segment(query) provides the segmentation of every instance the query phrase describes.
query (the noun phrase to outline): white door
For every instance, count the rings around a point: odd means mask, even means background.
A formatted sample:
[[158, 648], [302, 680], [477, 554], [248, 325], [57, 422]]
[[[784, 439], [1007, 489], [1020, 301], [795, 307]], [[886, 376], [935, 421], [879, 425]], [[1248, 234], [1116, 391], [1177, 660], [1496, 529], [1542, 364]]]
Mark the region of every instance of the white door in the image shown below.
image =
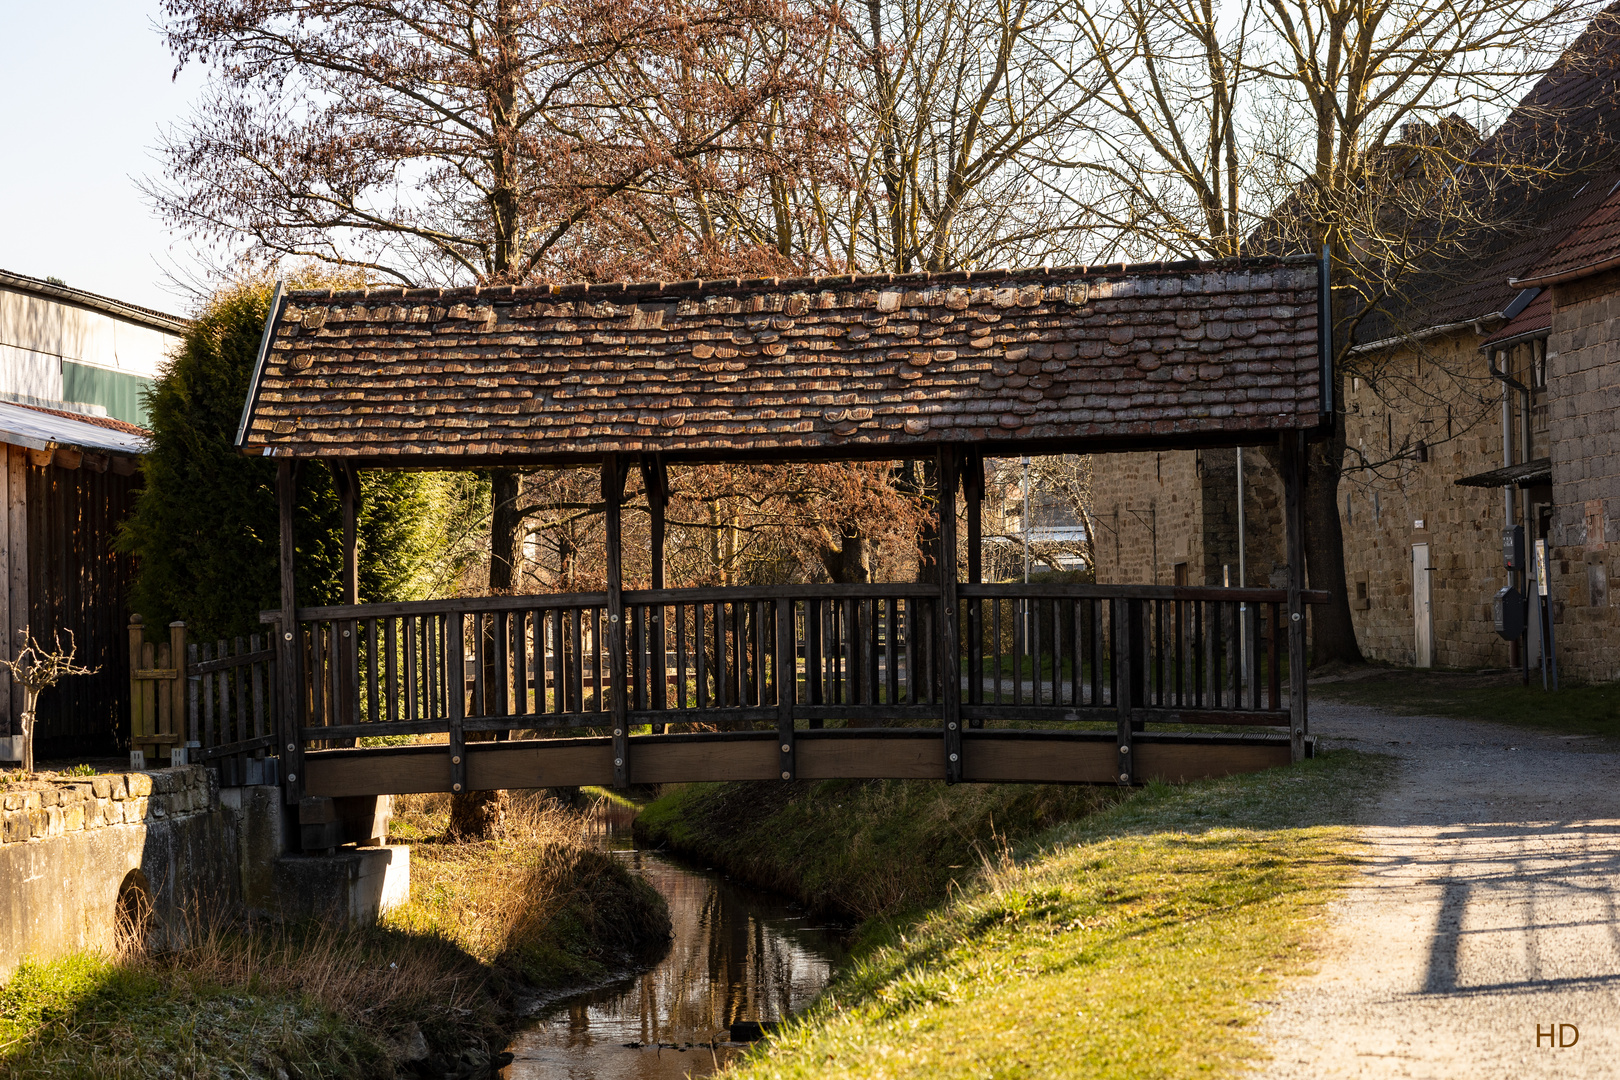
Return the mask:
[[1414, 618], [1414, 666], [1425, 668], [1433, 667], [1433, 634], [1430, 577], [1429, 544], [1415, 544], [1412, 549], [1413, 612]]

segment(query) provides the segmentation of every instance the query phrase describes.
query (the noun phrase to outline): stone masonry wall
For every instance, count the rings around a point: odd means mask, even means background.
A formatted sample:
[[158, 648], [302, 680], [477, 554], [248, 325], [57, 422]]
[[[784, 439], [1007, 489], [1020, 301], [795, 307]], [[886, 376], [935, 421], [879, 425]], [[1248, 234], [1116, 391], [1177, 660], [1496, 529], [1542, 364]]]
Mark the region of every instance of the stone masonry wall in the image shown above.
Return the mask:
[[[1512, 647], [1494, 633], [1491, 602], [1495, 592], [1510, 581], [1501, 561], [1501, 531], [1504, 525], [1502, 489], [1456, 486], [1455, 479], [1502, 466], [1498, 384], [1491, 380], [1478, 336], [1469, 331], [1424, 344], [1424, 354], [1388, 357], [1376, 364], [1382, 394], [1367, 379], [1345, 379], [1347, 454], [1339, 498], [1347, 580], [1358, 641], [1365, 657], [1407, 665], [1416, 662], [1412, 570], [1414, 544], [1428, 544], [1435, 665], [1443, 667], [1507, 667]], [[1411, 456], [1389, 461], [1422, 439], [1429, 449], [1426, 463]], [[1354, 468], [1361, 461], [1380, 463], [1377, 468]]]
[[200, 765], [144, 772], [75, 778], [50, 784], [42, 790], [9, 790], [0, 795], [0, 966], [1, 981], [26, 957], [47, 960], [80, 951], [111, 950], [116, 946], [119, 895], [132, 888], [145, 892], [153, 907], [152, 932], [160, 942], [185, 940], [188, 914], [200, 904], [234, 902], [240, 894], [236, 828], [221, 810], [214, 775]]
[[1553, 331], [1548, 342], [1549, 429], [1552, 443], [1554, 514], [1549, 538], [1551, 586], [1561, 620], [1554, 626], [1561, 673], [1585, 680], [1620, 679], [1620, 274], [1610, 273], [1554, 287]]
[[[1093, 460], [1093, 507], [1097, 522], [1097, 581], [1104, 584], [1174, 584], [1177, 563], [1186, 563], [1188, 584], [1216, 586], [1223, 584], [1227, 565], [1236, 586], [1238, 567], [1235, 449], [1097, 455]], [[1258, 450], [1245, 453], [1245, 501], [1248, 584], [1261, 587], [1284, 584], [1281, 480]]]

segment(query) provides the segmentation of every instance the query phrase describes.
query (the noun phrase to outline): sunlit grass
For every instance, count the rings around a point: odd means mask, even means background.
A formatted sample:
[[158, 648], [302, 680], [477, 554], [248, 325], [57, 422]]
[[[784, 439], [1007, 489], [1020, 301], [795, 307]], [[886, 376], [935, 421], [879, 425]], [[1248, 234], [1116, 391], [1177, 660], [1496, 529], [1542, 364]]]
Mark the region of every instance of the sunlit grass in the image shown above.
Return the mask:
[[1171, 788], [1157, 784], [1113, 808], [1047, 830], [1014, 850], [986, 851], [976, 874], [919, 921], [868, 924], [856, 959], [803, 1019], [760, 1047], [736, 1074], [747, 1080], [824, 1077], [1010, 1077], [1140, 1078], [1237, 1075], [1265, 1053], [1251, 1029], [1282, 980], [1308, 969], [1325, 907], [1353, 870], [1360, 847], [1346, 821], [1357, 798], [1375, 790], [1384, 772], [1380, 758], [1337, 752], [1292, 768]]

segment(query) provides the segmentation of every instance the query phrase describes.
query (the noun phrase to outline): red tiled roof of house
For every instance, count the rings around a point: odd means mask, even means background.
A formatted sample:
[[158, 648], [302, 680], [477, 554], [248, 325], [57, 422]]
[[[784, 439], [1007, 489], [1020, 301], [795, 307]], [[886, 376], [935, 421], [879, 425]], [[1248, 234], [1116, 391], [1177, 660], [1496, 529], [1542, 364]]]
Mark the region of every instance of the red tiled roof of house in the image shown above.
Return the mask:
[[[1502, 222], [1484, 247], [1421, 278], [1410, 287], [1399, 322], [1407, 331], [1470, 322], [1501, 313], [1523, 288], [1515, 280], [1527, 278], [1568, 235], [1608, 199], [1620, 171], [1620, 2], [1601, 12], [1521, 101], [1512, 114], [1471, 156], [1474, 177], [1466, 169], [1459, 182], [1477, 184], [1481, 191], [1480, 216]], [[1364, 322], [1358, 335], [1365, 341], [1384, 338], [1394, 332], [1385, 319]]]
[[860, 456], [944, 443], [1013, 443], [1045, 440], [1214, 438], [1314, 427], [1320, 422], [1317, 260], [1295, 258], [985, 273], [481, 289], [294, 293], [277, 310], [244, 419], [244, 449], [290, 455], [452, 463], [489, 458], [592, 459], [606, 452], [659, 452], [676, 457], [747, 454]]
[[1487, 348], [1498, 343], [1551, 329], [1552, 297], [1550, 290], [1542, 289], [1523, 310], [1481, 343], [1481, 348]]
[[1549, 284], [1598, 272], [1620, 264], [1620, 177], [1608, 186], [1604, 200], [1582, 220], [1549, 252], [1515, 283], [1522, 287]]

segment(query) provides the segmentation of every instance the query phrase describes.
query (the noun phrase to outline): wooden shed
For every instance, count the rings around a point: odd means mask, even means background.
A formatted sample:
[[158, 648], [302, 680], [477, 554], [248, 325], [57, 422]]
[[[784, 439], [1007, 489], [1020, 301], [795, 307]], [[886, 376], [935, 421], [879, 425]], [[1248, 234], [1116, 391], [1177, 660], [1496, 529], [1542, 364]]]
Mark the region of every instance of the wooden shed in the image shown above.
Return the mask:
[[[117, 525], [131, 512], [139, 483], [138, 462], [147, 442], [143, 428], [115, 419], [0, 401], [0, 492], [5, 510], [0, 523], [0, 653], [14, 658], [28, 633], [48, 644], [54, 633], [73, 634], [81, 662], [99, 669], [95, 675], [69, 679], [41, 697], [36, 725], [35, 757], [115, 752], [126, 739], [128, 678], [123, 629], [134, 561], [112, 547]], [[8, 675], [0, 673], [0, 762], [21, 759], [17, 725], [23, 692]]]

